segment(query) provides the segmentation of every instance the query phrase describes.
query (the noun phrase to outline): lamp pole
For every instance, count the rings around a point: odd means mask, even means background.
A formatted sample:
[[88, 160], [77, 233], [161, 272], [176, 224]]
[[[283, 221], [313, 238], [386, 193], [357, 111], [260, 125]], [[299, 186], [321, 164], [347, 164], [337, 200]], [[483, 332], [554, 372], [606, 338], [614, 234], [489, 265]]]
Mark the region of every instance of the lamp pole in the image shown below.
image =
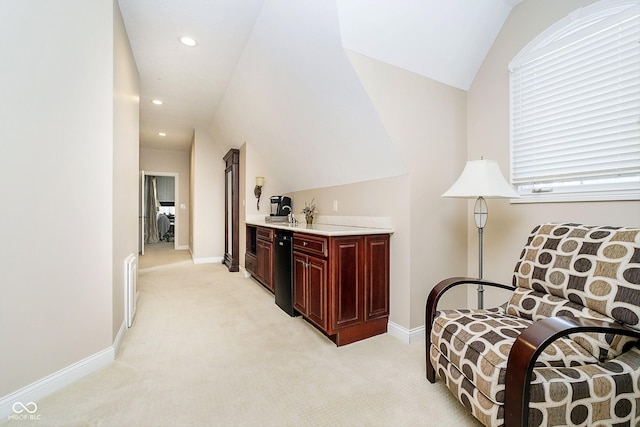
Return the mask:
[[[488, 210], [485, 198], [516, 198], [521, 196], [506, 181], [501, 173], [497, 162], [490, 160], [482, 159], [467, 161], [463, 171], [456, 181], [442, 196], [471, 199], [476, 198], [474, 209], [474, 218], [478, 231], [478, 241], [479, 249], [478, 260], [479, 264], [478, 271], [479, 279], [483, 279], [483, 230], [486, 224], [488, 216]], [[483, 309], [484, 305], [483, 296], [484, 288], [480, 282], [477, 287], [478, 299], [478, 308]]]
[[[483, 279], [483, 231], [487, 221], [488, 215], [488, 209], [485, 198], [481, 196], [476, 199], [474, 207], [474, 217], [475, 223], [478, 229], [478, 240], [479, 248], [478, 263], [479, 261], [478, 271], [479, 279]], [[484, 288], [482, 284], [478, 284], [477, 290], [478, 304], [478, 309], [483, 309], [484, 292]]]

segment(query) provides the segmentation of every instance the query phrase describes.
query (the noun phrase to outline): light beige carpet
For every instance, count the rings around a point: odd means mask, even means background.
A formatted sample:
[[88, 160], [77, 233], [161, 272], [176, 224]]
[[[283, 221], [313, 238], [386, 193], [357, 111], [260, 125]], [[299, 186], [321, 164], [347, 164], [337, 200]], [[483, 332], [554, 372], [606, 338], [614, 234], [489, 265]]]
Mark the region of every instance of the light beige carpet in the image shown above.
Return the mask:
[[0, 420], [0, 425], [25, 426], [377, 426], [473, 426], [479, 425], [451, 395], [441, 381], [433, 385], [426, 381], [424, 371], [424, 341], [410, 345], [386, 334], [338, 348], [301, 318], [291, 318], [275, 305], [273, 296], [256, 282], [237, 273], [230, 273], [221, 265], [194, 265], [185, 261], [140, 270], [138, 310], [133, 327], [127, 333], [116, 361], [104, 369], [88, 376], [37, 403], [40, 420], [33, 422]]
[[174, 250], [174, 242], [161, 242], [153, 244], [145, 244], [145, 256], [139, 256], [139, 269], [143, 269], [182, 262], [191, 262], [192, 260], [189, 250]]

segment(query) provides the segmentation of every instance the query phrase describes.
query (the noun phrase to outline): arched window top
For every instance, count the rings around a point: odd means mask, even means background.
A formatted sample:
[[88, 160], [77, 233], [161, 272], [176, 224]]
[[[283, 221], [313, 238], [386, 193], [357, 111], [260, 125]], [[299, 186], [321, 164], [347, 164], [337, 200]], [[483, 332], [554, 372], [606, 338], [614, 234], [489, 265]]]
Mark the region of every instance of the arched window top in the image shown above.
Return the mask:
[[554, 24], [541, 33], [519, 52], [509, 64], [509, 69], [512, 70], [526, 63], [531, 60], [582, 38], [587, 34], [591, 34], [611, 25], [611, 21], [618, 22], [624, 15], [632, 17], [640, 12], [640, 0], [603, 0], [576, 10]]
[[543, 32], [525, 47], [510, 63], [510, 117], [511, 181], [517, 188], [524, 202], [607, 200], [640, 200], [640, 0], [604, 0], [575, 11]]

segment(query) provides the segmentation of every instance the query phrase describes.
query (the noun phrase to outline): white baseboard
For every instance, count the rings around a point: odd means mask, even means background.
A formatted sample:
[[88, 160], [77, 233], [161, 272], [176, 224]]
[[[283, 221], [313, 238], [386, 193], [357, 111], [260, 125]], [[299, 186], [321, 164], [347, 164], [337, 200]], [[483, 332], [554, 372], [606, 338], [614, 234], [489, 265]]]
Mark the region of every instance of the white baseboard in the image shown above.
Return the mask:
[[389, 321], [387, 327], [387, 332], [391, 335], [397, 338], [406, 343], [418, 342], [425, 339], [425, 327], [421, 326], [410, 330], [393, 322]]
[[4, 419], [14, 414], [13, 407], [14, 403], [19, 402], [25, 405], [32, 402], [38, 403], [37, 401], [55, 392], [89, 374], [94, 372], [108, 365], [115, 360], [114, 345], [101, 351], [48, 376], [5, 396], [0, 398], [0, 419]]
[[241, 265], [240, 264], [239, 269], [240, 273], [246, 278], [251, 277], [251, 275], [246, 269], [246, 268]]
[[223, 257], [210, 257], [206, 258], [193, 258], [193, 263], [196, 264], [220, 263], [222, 263], [223, 259]]
[[175, 250], [190, 250], [189, 246], [187, 245], [180, 245], [175, 247]]
[[114, 352], [114, 359], [116, 358], [119, 353], [121, 343], [127, 330], [126, 324], [126, 320], [123, 319], [123, 321], [117, 334], [115, 338], [113, 346]]

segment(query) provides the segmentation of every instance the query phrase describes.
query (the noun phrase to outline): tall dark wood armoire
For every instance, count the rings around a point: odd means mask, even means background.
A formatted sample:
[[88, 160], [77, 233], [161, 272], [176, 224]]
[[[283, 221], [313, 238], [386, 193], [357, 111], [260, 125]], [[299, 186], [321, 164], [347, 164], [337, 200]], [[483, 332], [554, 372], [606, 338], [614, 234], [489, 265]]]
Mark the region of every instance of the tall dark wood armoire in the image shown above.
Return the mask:
[[226, 164], [225, 173], [225, 250], [223, 263], [228, 267], [229, 271], [234, 272], [239, 271], [239, 149], [230, 149], [228, 153], [223, 158]]

